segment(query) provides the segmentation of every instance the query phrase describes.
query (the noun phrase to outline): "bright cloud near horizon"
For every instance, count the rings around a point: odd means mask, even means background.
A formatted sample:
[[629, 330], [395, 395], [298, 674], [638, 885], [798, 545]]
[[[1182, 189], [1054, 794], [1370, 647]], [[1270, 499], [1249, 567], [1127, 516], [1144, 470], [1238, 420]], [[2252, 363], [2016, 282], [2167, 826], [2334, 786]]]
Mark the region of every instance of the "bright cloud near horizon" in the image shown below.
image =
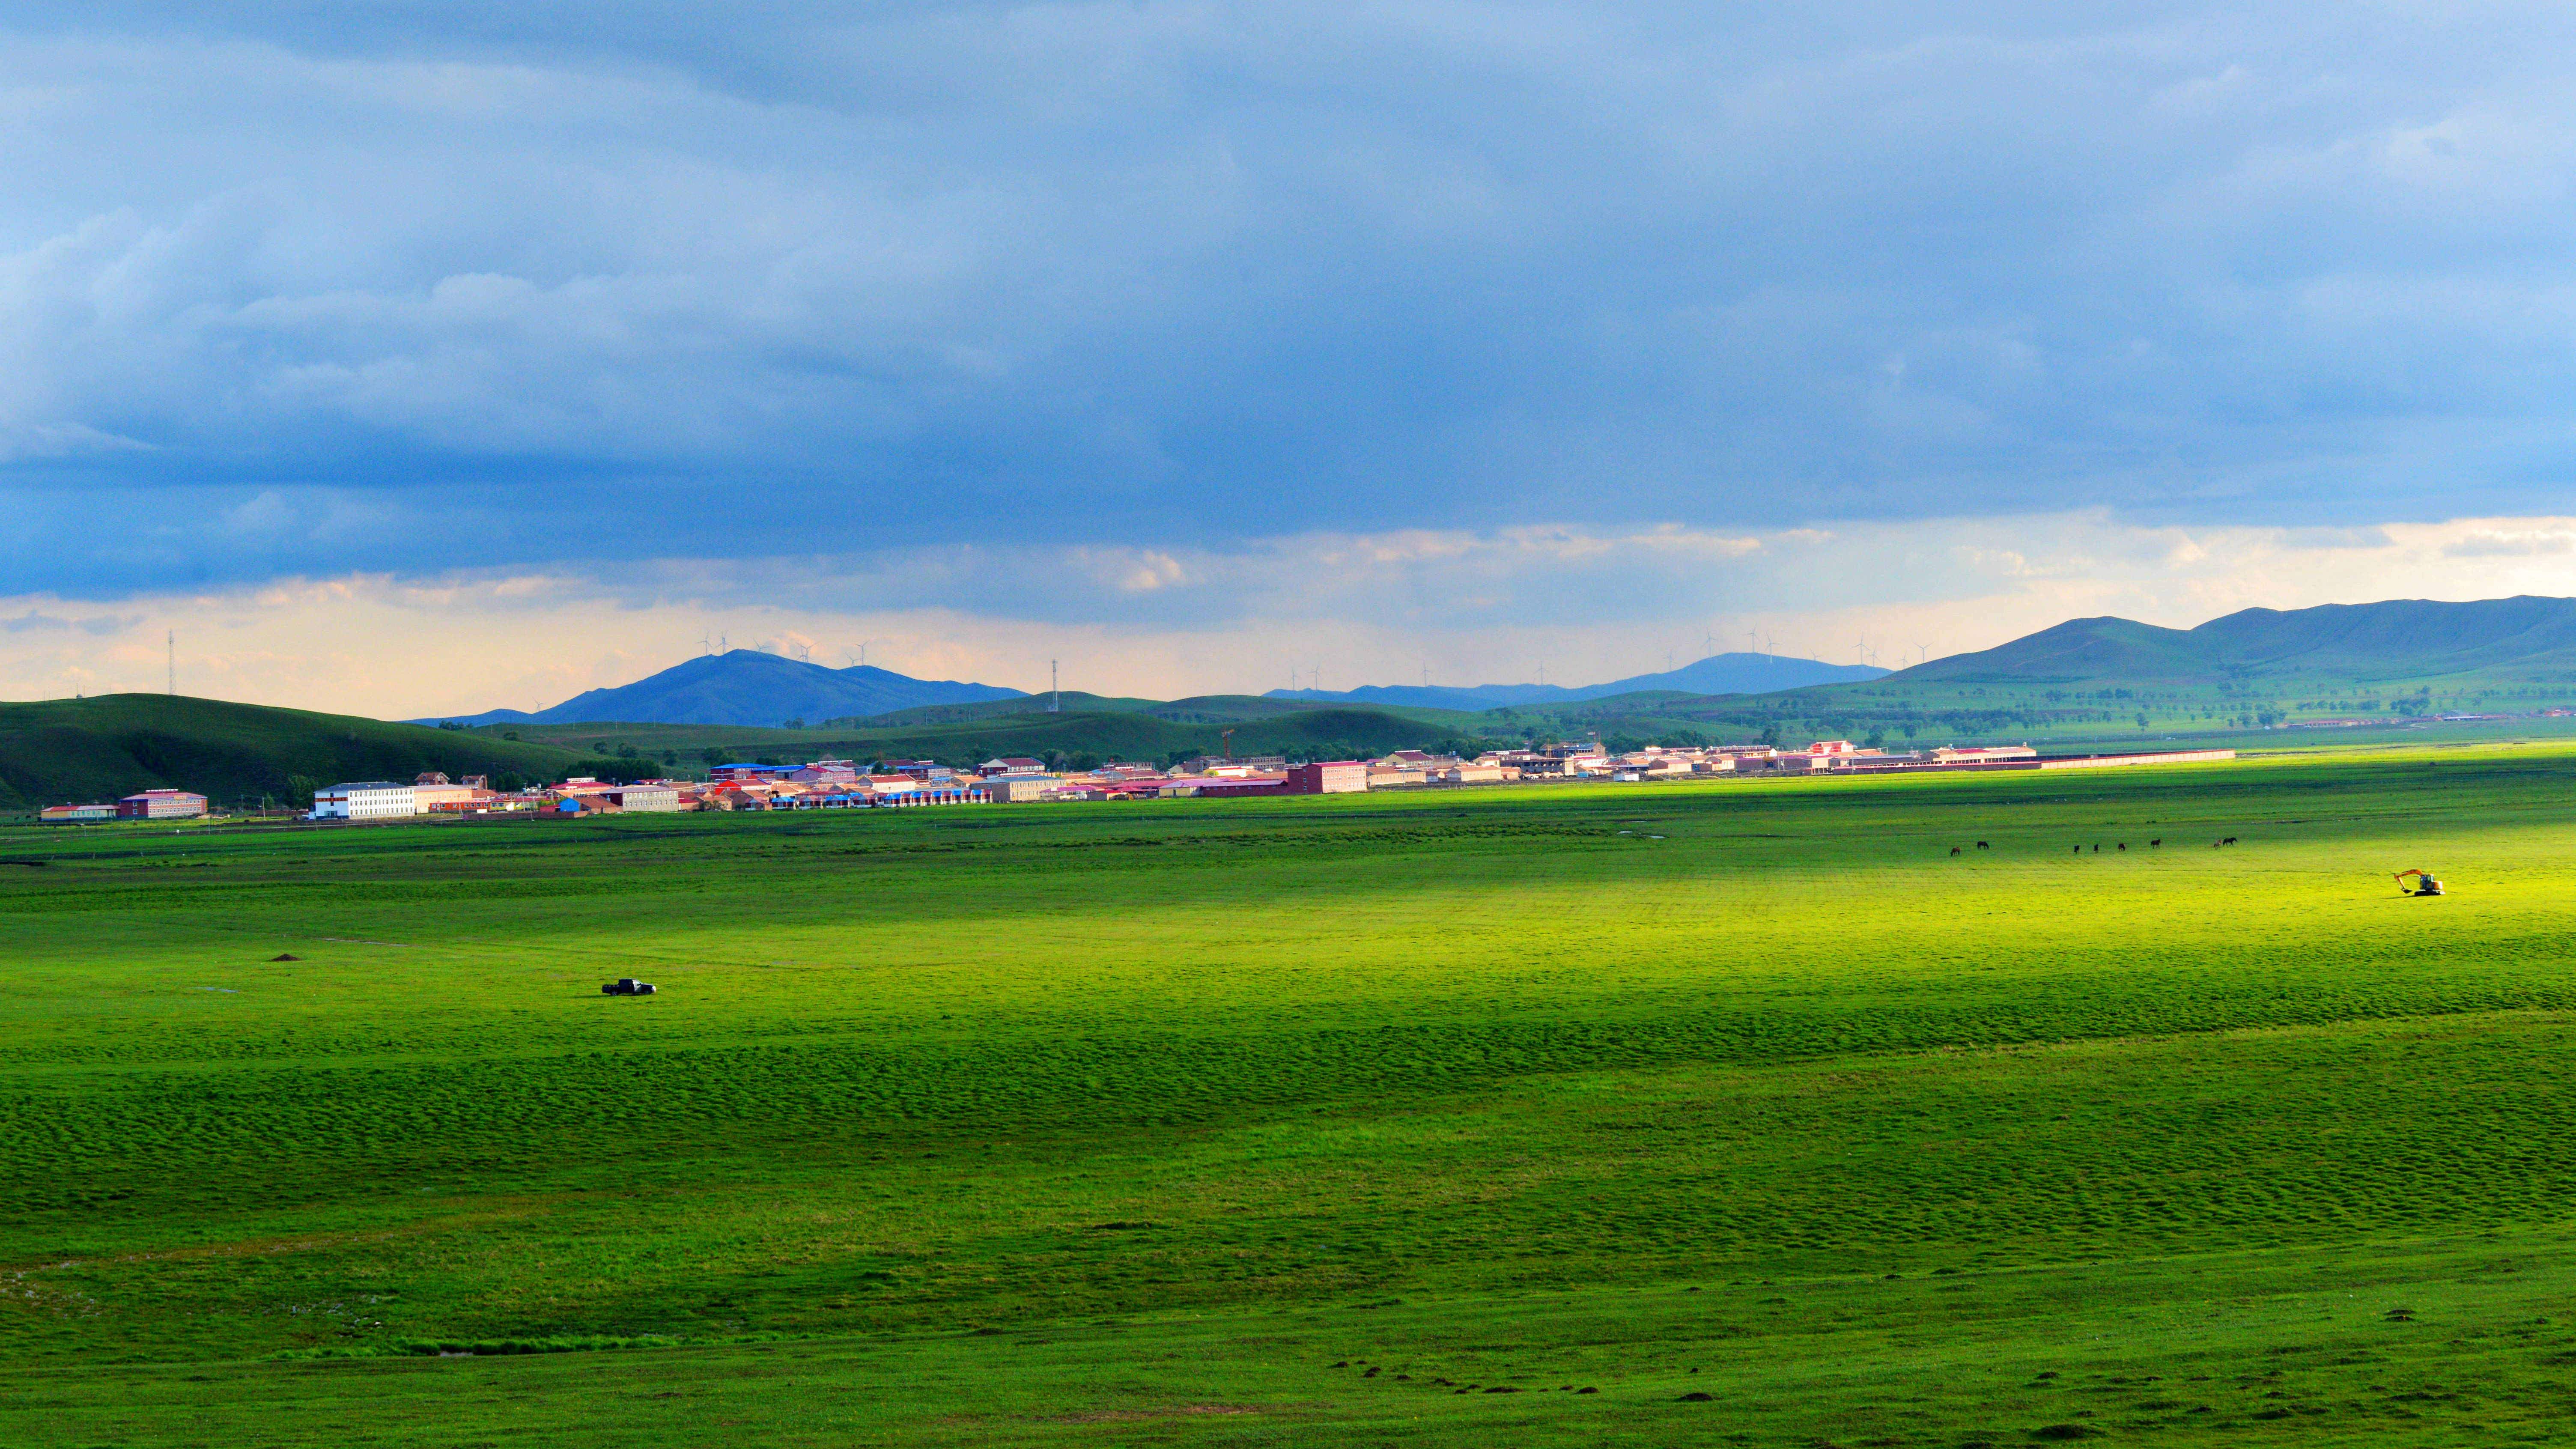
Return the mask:
[[161, 686], [173, 629], [183, 692], [399, 717], [541, 705], [678, 662], [710, 637], [1035, 689], [1058, 658], [1070, 686], [1159, 696], [1322, 683], [1596, 681], [1745, 642], [1838, 661], [1972, 650], [2084, 613], [2186, 626], [2238, 607], [2576, 592], [2576, 102], [2561, 65], [2576, 16], [2542, 5], [2347, 9], [2245, 4], [1724, 6], [1093, 4], [0, 5], [0, 480], [18, 524], [0, 545], [0, 692], [17, 698]]

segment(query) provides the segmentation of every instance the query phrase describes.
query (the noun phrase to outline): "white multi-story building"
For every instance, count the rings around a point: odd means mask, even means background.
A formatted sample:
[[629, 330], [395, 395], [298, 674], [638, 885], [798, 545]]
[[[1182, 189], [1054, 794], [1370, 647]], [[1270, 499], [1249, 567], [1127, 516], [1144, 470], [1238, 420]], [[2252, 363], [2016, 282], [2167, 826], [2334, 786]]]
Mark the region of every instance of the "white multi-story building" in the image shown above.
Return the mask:
[[420, 813], [414, 785], [387, 781], [339, 783], [316, 791], [311, 819], [377, 819], [413, 816]]

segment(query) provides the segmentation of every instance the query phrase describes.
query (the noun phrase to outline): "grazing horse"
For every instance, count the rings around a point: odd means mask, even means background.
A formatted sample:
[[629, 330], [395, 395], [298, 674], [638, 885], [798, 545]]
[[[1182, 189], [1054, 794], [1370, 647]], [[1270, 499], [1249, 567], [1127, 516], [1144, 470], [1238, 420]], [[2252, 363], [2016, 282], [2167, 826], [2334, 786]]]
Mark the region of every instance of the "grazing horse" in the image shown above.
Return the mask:
[[2238, 843], [2238, 837], [2226, 837], [2222, 840], [2222, 844], [2231, 846]]
[[2161, 848], [2161, 838], [2155, 838], [2150, 841], [2151, 848]]
[[1956, 857], [1962, 853], [1960, 847], [1952, 846], [1949, 851], [1949, 856]]
[[2117, 849], [2121, 852], [2125, 852], [2127, 848], [2125, 842], [2123, 842], [2118, 844]]
[[2072, 848], [2073, 853], [2080, 856], [2084, 848], [2080, 845], [2077, 845]]
[[1989, 848], [1988, 841], [1980, 840], [1975, 843], [1976, 848], [1980, 850], [1984, 850]]

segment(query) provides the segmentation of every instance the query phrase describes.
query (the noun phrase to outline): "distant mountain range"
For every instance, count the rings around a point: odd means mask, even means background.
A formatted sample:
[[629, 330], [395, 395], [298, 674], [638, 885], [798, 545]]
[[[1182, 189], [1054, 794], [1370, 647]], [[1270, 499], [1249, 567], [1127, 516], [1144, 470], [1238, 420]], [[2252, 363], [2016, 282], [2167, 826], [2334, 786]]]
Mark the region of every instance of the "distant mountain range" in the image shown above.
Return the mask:
[[1812, 660], [1733, 651], [1711, 656], [1671, 672], [1643, 675], [1582, 687], [1529, 684], [1464, 686], [1367, 686], [1344, 692], [1278, 689], [1267, 692], [1265, 698], [1481, 711], [1506, 706], [1580, 702], [1639, 691], [1674, 691], [1694, 695], [1767, 692], [1823, 684], [1864, 682], [1886, 676], [1890, 671], [1873, 667], [1834, 665]]
[[1021, 691], [977, 683], [921, 680], [869, 665], [835, 669], [746, 648], [698, 657], [626, 686], [588, 691], [556, 706], [532, 713], [501, 709], [470, 716], [444, 716], [410, 722], [429, 724], [451, 721], [463, 724], [621, 722], [777, 727], [790, 718], [818, 725], [826, 719], [874, 716], [911, 708], [1025, 697]]
[[[2251, 608], [2181, 631], [2110, 616], [2071, 620], [1988, 650], [1938, 659], [1899, 672], [1739, 651], [1714, 655], [1680, 669], [1590, 685], [1370, 686], [1348, 691], [1272, 690], [1261, 698], [1282, 703], [1430, 708], [1473, 712], [1518, 705], [1570, 704], [1653, 690], [1696, 696], [1750, 694], [1883, 679], [1905, 683], [2210, 682], [2296, 674], [2358, 682], [2501, 673], [2576, 679], [2576, 599], [2526, 597], [2461, 603], [2407, 600], [2284, 611]], [[591, 691], [536, 713], [502, 710], [448, 718], [464, 724], [625, 722], [775, 727], [795, 718], [815, 727], [830, 719], [871, 718], [909, 710], [1032, 699], [1022, 691], [971, 682], [920, 680], [868, 665], [838, 670], [744, 648], [687, 661], [631, 685]], [[1069, 708], [1123, 710], [1167, 708], [1146, 700], [1102, 700], [1076, 695]]]
[[2178, 682], [2260, 678], [2301, 672], [2352, 681], [2413, 680], [2466, 674], [2576, 669], [2576, 599], [2521, 596], [2476, 602], [2405, 600], [2282, 611], [2249, 608], [2182, 631], [2109, 616], [2072, 620], [1986, 651], [1937, 659], [1892, 676], [1898, 682], [1960, 682], [2077, 683], [2101, 681]]

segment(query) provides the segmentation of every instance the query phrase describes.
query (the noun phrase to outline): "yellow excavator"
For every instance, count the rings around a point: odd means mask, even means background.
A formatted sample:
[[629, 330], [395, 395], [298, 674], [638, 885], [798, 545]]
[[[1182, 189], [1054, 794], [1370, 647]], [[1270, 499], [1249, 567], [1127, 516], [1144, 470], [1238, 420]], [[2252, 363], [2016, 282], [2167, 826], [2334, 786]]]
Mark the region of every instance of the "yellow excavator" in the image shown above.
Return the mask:
[[[2395, 873], [2395, 879], [2401, 894], [2416, 896], [2440, 896], [2445, 894], [2443, 884], [2428, 872], [2417, 869]], [[2418, 884], [2411, 890], [2407, 884], [2409, 877], [2415, 878]]]

